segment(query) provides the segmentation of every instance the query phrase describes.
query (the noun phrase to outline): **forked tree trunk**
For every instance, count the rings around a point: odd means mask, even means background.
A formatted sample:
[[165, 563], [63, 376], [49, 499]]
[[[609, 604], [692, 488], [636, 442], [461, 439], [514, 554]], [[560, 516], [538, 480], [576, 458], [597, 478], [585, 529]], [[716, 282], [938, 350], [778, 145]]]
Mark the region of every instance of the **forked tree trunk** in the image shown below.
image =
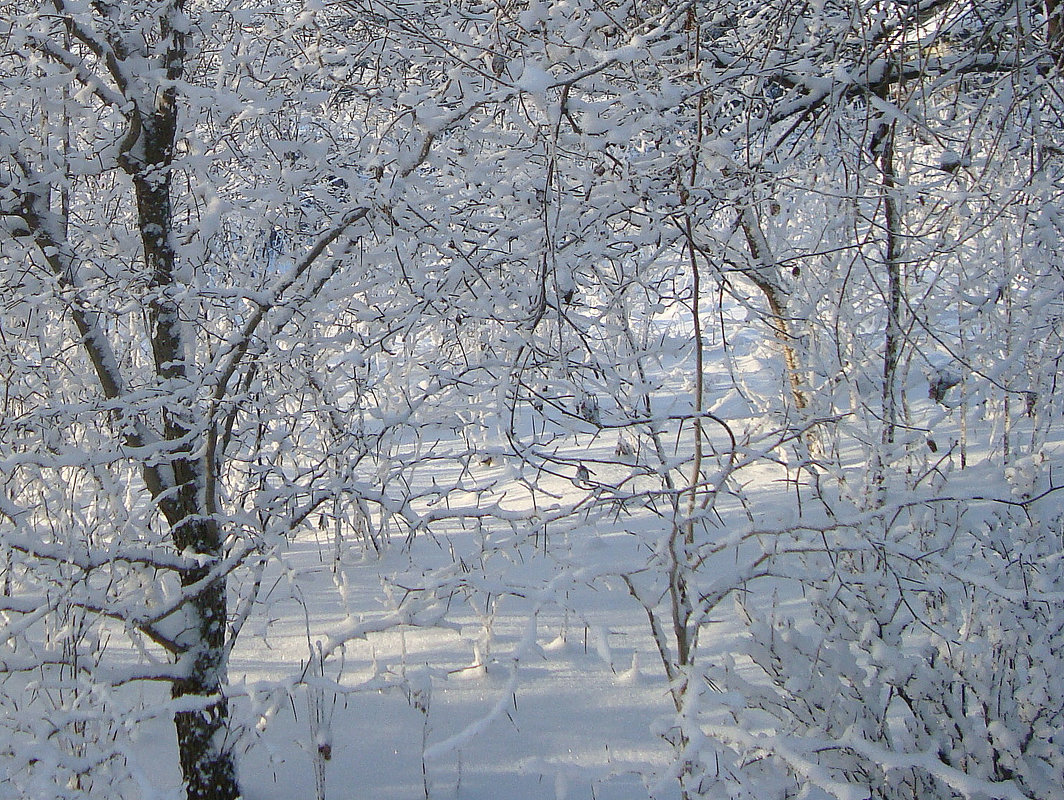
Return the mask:
[[200, 698], [204, 707], [177, 710], [175, 720], [180, 762], [188, 800], [235, 800], [240, 794], [231, 746], [227, 739], [228, 707], [224, 693], [227, 659], [225, 636], [227, 617], [226, 578], [222, 575], [200, 586], [209, 577], [210, 565], [222, 558], [222, 534], [207, 500], [208, 474], [216, 465], [199, 454], [198, 441], [206, 434], [194, 424], [196, 395], [190, 386], [189, 349], [177, 299], [183, 288], [178, 280], [171, 190], [173, 159], [178, 129], [176, 82], [183, 78], [186, 49], [183, 0], [173, 0], [167, 13], [161, 13], [159, 32], [167, 84], [155, 90], [152, 107], [144, 98], [130, 113], [130, 130], [123, 144], [120, 164], [132, 178], [137, 204], [138, 223], [151, 298], [148, 311], [149, 334], [157, 381], [179, 395], [162, 415], [163, 438], [170, 444], [169, 463], [173, 483], [154, 498], [170, 526], [175, 549], [205, 557], [203, 565], [180, 571], [182, 587], [196, 587], [184, 607], [185, 628], [175, 641], [183, 674], [171, 684], [173, 698]]

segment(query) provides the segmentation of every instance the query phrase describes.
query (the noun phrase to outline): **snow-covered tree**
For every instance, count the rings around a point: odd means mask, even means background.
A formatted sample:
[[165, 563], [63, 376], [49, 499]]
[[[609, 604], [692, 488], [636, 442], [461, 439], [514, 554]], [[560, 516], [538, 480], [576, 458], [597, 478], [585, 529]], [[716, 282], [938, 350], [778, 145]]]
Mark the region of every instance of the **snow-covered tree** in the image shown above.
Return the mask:
[[[184, 782], [189, 798], [235, 798], [239, 793], [228, 717], [226, 665], [229, 653], [254, 600], [264, 565], [286, 536], [321, 508], [373, 542], [403, 504], [352, 476], [360, 462], [375, 460], [375, 487], [391, 479], [392, 448], [382, 437], [394, 424], [359, 426], [373, 392], [392, 391], [373, 406], [407, 411], [435, 386], [401, 386], [405, 374], [374, 362], [394, 344], [430, 334], [414, 325], [423, 275], [396, 289], [396, 243], [372, 233], [396, 202], [392, 186], [416, 170], [430, 135], [396, 124], [397, 109], [352, 113], [344, 101], [346, 82], [389, 49], [361, 34], [335, 40], [346, 15], [318, 15], [294, 4], [248, 8], [189, 2], [88, 3], [56, 1], [37, 8], [5, 4], [9, 28], [0, 74], [5, 111], [0, 134], [0, 209], [4, 219], [2, 349], [5, 384], [2, 430], [5, 655], [5, 780], [28, 791], [139, 779], [123, 717], [152, 716], [119, 686], [161, 680], [172, 692], [160, 713], [173, 715]], [[381, 92], [400, 86], [399, 65], [376, 60]], [[141, 654], [137, 665], [117, 666], [110, 653], [124, 648]], [[53, 734], [40, 735], [40, 715], [49, 716]], [[18, 687], [36, 686], [25, 703]]]
[[[674, 719], [665, 729], [683, 791], [790, 792], [795, 776], [840, 798], [902, 770], [911, 791], [1039, 794], [1058, 757], [1011, 744], [1003, 729], [1043, 750], [1055, 719], [1032, 711], [1056, 686], [1014, 704], [924, 703], [947, 685], [979, 694], [1004, 663], [1000, 648], [957, 660], [949, 649], [1008, 635], [1028, 673], [1037, 653], [1059, 651], [1053, 634], [1020, 642], [1016, 630], [1058, 623], [1043, 605], [1056, 597], [1056, 578], [1024, 566], [1048, 558], [1054, 518], [1037, 505], [1052, 494], [1041, 451], [1060, 419], [1060, 41], [1056, 5], [981, 2], [764, 3], [408, 2], [240, 3], [52, 0], [36, 9], [0, 2], [9, 26], [0, 60], [0, 288], [0, 528], [4, 773], [24, 793], [141, 781], [131, 720], [173, 715], [189, 798], [239, 796], [226, 661], [291, 536], [317, 526], [376, 553], [447, 524], [477, 531], [477, 553], [451, 542], [454, 564], [433, 574], [412, 563], [392, 616], [338, 626], [311, 658], [317, 666], [374, 626], [441, 624], [453, 596], [524, 595], [565, 607], [561, 586], [578, 574], [637, 601], [670, 682]], [[557, 576], [532, 588], [507, 569], [551, 529], [621, 529], [638, 539], [642, 559], [621, 565], [588, 565], [556, 543]], [[741, 668], [708, 662], [704, 632], [733, 599], [748, 629]], [[795, 580], [809, 603], [806, 629], [748, 603], [761, 579]], [[984, 474], [1025, 484], [1026, 497], [970, 491], [962, 473], [978, 460]], [[799, 509], [779, 523], [779, 495], [749, 485], [770, 479], [792, 488]], [[959, 726], [931, 761], [917, 759], [943, 719]], [[966, 593], [967, 607], [922, 587], [939, 581]], [[504, 489], [477, 476], [482, 465], [506, 465]], [[171, 691], [161, 704], [137, 693], [154, 680]], [[949, 498], [984, 510], [950, 517]], [[501, 498], [514, 491], [531, 510], [513, 511]], [[861, 738], [846, 742], [846, 720], [861, 720]], [[1007, 531], [1025, 557], [1009, 562]]]
[[[640, 149], [610, 133], [609, 114], [646, 116], [639, 103], [619, 100], [641, 88], [622, 66], [669, 47], [680, 12], [658, 10], [618, 23], [588, 7], [576, 16], [593, 34], [574, 44], [571, 14], [537, 5], [492, 19], [462, 7], [276, 4], [267, 7], [185, 2], [84, 3], [56, 0], [38, 9], [3, 6], [11, 24], [0, 69], [5, 111], [0, 132], [3, 309], [0, 350], [6, 384], [1, 418], [4, 662], [5, 778], [25, 792], [117, 790], [149, 779], [136, 756], [134, 720], [173, 715], [185, 788], [190, 798], [238, 797], [226, 662], [258, 597], [261, 577], [294, 531], [316, 523], [380, 549], [394, 533], [409, 538], [441, 518], [478, 520], [508, 513], [479, 501], [468, 471], [509, 436], [518, 461], [539, 469], [557, 459], [556, 448], [527, 449], [513, 426], [519, 406], [541, 406], [596, 426], [594, 368], [570, 349], [598, 324], [567, 318], [583, 280], [594, 284], [596, 318], [624, 320], [598, 286], [638, 286], [646, 278], [621, 265], [625, 253], [653, 250], [653, 230], [629, 244], [614, 237], [632, 213], [634, 190], [604, 147], [577, 154], [572, 143], [591, 135], [638, 156]], [[452, 477], [419, 485], [414, 473], [445, 457]], [[139, 686], [154, 681], [170, 688], [167, 702]], [[439, 445], [458, 430], [463, 447]], [[586, 105], [601, 89], [602, 107]]]

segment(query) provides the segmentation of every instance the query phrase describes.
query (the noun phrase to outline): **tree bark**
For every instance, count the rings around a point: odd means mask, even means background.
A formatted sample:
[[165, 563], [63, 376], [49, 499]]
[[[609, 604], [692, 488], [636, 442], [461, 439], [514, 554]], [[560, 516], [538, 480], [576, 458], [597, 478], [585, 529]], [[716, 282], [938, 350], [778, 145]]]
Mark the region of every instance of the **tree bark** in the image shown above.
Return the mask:
[[900, 221], [894, 160], [894, 122], [881, 128], [878, 135], [878, 143], [885, 221], [885, 265], [887, 269], [887, 316], [885, 334], [882, 400], [884, 423], [882, 440], [885, 445], [894, 443], [897, 424], [897, 372], [899, 364], [902, 331], [900, 320], [902, 301], [902, 289], [899, 247], [900, 231]]
[[808, 407], [808, 400], [803, 383], [799, 359], [794, 347], [794, 341], [790, 327], [785, 290], [782, 288], [775, 260], [754, 210], [747, 204], [738, 210], [740, 224], [747, 242], [753, 263], [752, 268], [743, 272], [763, 293], [770, 307], [775, 335], [782, 349], [793, 401], [800, 412]]
[[1064, 8], [1058, 0], [1045, 0], [1045, 6], [1047, 25], [1046, 37], [1048, 48], [1058, 68], [1064, 68], [1064, 18]]
[[[226, 670], [225, 643], [226, 608], [226, 587], [224, 579], [218, 579], [197, 592], [187, 605], [189, 649], [183, 656], [188, 661], [187, 676], [173, 682], [171, 689], [173, 698], [194, 697], [211, 698], [203, 710], [179, 710], [174, 714], [181, 768], [188, 800], [236, 800], [240, 795], [234, 761], [226, 737], [228, 722], [228, 705], [223, 691]], [[200, 538], [205, 546], [209, 541], [218, 542], [218, 526], [210, 520], [198, 520], [180, 528], [180, 538]], [[195, 584], [205, 578], [209, 568], [203, 567], [184, 572], [181, 577], [183, 587]]]
[[175, 289], [181, 289], [177, 276], [172, 197], [173, 156], [178, 130], [178, 110], [175, 83], [183, 77], [186, 52], [185, 28], [176, 17], [183, 15], [183, 0], [176, 0], [160, 18], [160, 35], [167, 85], [156, 91], [151, 109], [136, 103], [130, 118], [130, 132], [123, 144], [121, 164], [133, 181], [144, 261], [150, 293], [148, 323], [156, 379], [173, 400], [162, 413], [163, 438], [169, 443], [169, 465], [173, 480], [166, 493], [155, 498], [171, 529], [171, 538], [177, 550], [207, 557], [204, 565], [182, 570], [179, 578], [184, 589], [194, 588], [184, 607], [185, 628], [176, 639], [183, 674], [171, 683], [173, 698], [203, 698], [204, 707], [176, 710], [175, 721], [180, 762], [188, 800], [234, 800], [240, 796], [233, 756], [227, 739], [228, 707], [224, 692], [227, 663], [226, 640], [227, 605], [225, 576], [207, 582], [211, 563], [223, 557], [222, 533], [206, 501], [207, 474], [216, 466], [200, 455], [196, 443], [206, 434], [193, 423], [196, 398], [192, 388], [185, 333]]

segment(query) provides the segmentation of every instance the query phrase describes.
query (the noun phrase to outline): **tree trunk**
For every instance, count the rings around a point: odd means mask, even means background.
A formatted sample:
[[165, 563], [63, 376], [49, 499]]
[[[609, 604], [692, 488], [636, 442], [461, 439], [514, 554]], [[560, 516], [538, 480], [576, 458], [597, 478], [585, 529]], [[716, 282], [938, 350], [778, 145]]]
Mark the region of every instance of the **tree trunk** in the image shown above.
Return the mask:
[[[183, 15], [182, 0], [176, 0], [160, 20], [167, 85], [155, 90], [152, 107], [138, 104], [130, 116], [130, 131], [123, 143], [121, 164], [133, 181], [144, 260], [151, 295], [148, 318], [149, 334], [157, 381], [173, 396], [172, 405], [162, 412], [163, 437], [170, 444], [169, 463], [173, 480], [166, 493], [156, 493], [156, 502], [169, 523], [175, 549], [207, 557], [203, 565], [180, 571], [181, 587], [197, 586], [209, 576], [210, 566], [223, 556], [221, 532], [205, 497], [208, 478], [215, 464], [196, 454], [205, 430], [197, 430], [189, 358], [178, 298], [183, 287], [178, 279], [172, 199], [173, 155], [178, 132], [177, 83], [183, 76], [186, 47], [184, 26], [176, 22]], [[227, 739], [228, 707], [223, 691], [227, 669], [226, 634], [227, 611], [226, 582], [224, 575], [195, 590], [184, 605], [185, 628], [175, 641], [183, 674], [172, 682], [173, 698], [204, 698], [205, 707], [177, 710], [175, 720], [180, 762], [188, 800], [234, 800], [240, 796], [233, 756]]]
[[[224, 580], [216, 580], [189, 600], [186, 615], [189, 625], [187, 633], [192, 643], [184, 657], [188, 663], [187, 676], [172, 683], [173, 698], [194, 697], [212, 698], [204, 709], [176, 711], [175, 718], [180, 763], [188, 800], [236, 800], [240, 795], [233, 758], [227, 740], [228, 707], [223, 691], [226, 667], [225, 651], [226, 589]], [[198, 521], [184, 526], [186, 535], [218, 540], [218, 527], [210, 521]], [[182, 573], [182, 584], [187, 586], [203, 580], [209, 568], [202, 567]]]
[[898, 205], [894, 158], [894, 122], [881, 128], [878, 143], [885, 219], [885, 263], [887, 270], [887, 319], [886, 323], [882, 397], [884, 424], [882, 439], [884, 445], [894, 444], [897, 423], [897, 373], [899, 364], [902, 332], [900, 319], [902, 303], [902, 291], [899, 246], [900, 232], [900, 217]]
[[[234, 800], [240, 795], [233, 758], [226, 737], [228, 710], [223, 691], [227, 662], [225, 635], [227, 605], [225, 577], [219, 577], [199, 589], [188, 599], [185, 609], [186, 628], [176, 640], [186, 673], [172, 684], [172, 697], [211, 697], [205, 709], [180, 710], [174, 714], [180, 759], [188, 800]], [[186, 389], [189, 382], [184, 330], [172, 291], [176, 258], [172, 244], [172, 213], [168, 162], [164, 179], [156, 169], [143, 169], [134, 174], [142, 242], [153, 295], [149, 311], [151, 344], [158, 378], [172, 390]], [[172, 448], [169, 465], [174, 479], [170, 492], [155, 499], [171, 527], [175, 549], [208, 557], [206, 565], [181, 571], [182, 587], [196, 586], [209, 576], [210, 565], [223, 556], [221, 532], [206, 501], [207, 472], [215, 467], [202, 457], [194, 456], [196, 442], [205, 434], [194, 430], [191, 392], [185, 391], [163, 415], [164, 436]], [[175, 128], [158, 124], [158, 116], [143, 128], [146, 154], [161, 153], [169, 161]], [[170, 140], [150, 141], [162, 131]]]
[[743, 272], [763, 293], [769, 305], [773, 320], [774, 332], [782, 350], [793, 401], [798, 411], [804, 411], [808, 406], [808, 399], [804, 385], [799, 358], [794, 346], [794, 340], [790, 327], [786, 296], [775, 260], [754, 209], [744, 204], [738, 211], [740, 223], [752, 257], [752, 267]]
[[1058, 68], [1064, 68], [1064, 20], [1062, 16], [1064, 12], [1064, 6], [1057, 0], [1045, 0], [1045, 7], [1047, 24], [1046, 37], [1049, 50]]

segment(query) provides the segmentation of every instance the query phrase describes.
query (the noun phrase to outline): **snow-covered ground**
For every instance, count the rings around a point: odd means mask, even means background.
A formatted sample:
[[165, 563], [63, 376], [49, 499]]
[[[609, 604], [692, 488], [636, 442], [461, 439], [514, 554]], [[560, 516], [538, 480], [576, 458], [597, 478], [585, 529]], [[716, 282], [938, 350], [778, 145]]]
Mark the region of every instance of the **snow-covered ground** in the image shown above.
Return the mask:
[[[640, 570], [668, 525], [644, 507], [615, 512], [604, 502], [581, 510], [580, 519], [524, 537], [521, 522], [512, 530], [448, 530], [397, 544], [381, 557], [366, 554], [361, 540], [346, 542], [339, 551], [327, 532], [304, 531], [263, 581], [262, 601], [232, 657], [230, 674], [237, 691], [249, 693], [233, 710], [250, 727], [265, 708], [261, 734], [250, 735], [240, 774], [249, 800], [275, 800], [315, 792], [315, 768], [322, 768], [327, 798], [557, 798], [615, 800], [652, 796], [664, 800], [679, 797], [674, 750], [660, 735], [674, 725], [673, 699], [645, 612], [619, 576]], [[652, 488], [654, 479], [632, 477], [634, 457], [616, 454], [617, 435], [590, 429], [551, 441], [556, 456], [589, 466], [586, 481], [571, 466], [556, 477], [537, 475], [534, 499], [518, 468], [504, 460], [476, 467], [473, 482], [489, 487], [505, 508], [524, 510], [533, 504], [566, 507], [586, 501], [589, 485], [632, 492]], [[437, 628], [411, 624], [348, 640], [351, 629], [391, 618], [402, 605], [400, 586], [422, 586], [436, 570], [447, 573], [455, 591]], [[740, 431], [749, 408], [733, 390], [722, 351], [718, 350], [707, 392], [717, 414], [730, 415]], [[738, 367], [761, 389], [780, 378], [771, 349], [750, 336]], [[673, 365], [656, 400], [663, 417], [690, 409], [690, 371]], [[766, 485], [757, 492], [765, 508], [790, 502], [779, 468], [757, 468]], [[345, 645], [307, 667], [310, 680], [290, 697], [274, 688], [300, 674], [314, 651], [341, 639]], [[738, 621], [725, 618], [714, 622], [706, 653], [723, 650]], [[447, 482], [457, 468], [444, 460], [418, 480]], [[677, 459], [689, 457], [690, 443], [669, 442]], [[454, 579], [454, 563], [468, 562], [469, 581]], [[735, 500], [722, 500], [721, 512], [736, 511]], [[506, 448], [502, 440], [483, 442], [485, 449]]]
[[[721, 681], [760, 680], [748, 631], [816, 634], [806, 590], [815, 582], [779, 572], [764, 579], [744, 577], [768, 550], [783, 547], [801, 551], [823, 538], [824, 552], [779, 563], [807, 571], [830, 551], [829, 536], [844, 553], [848, 536], [866, 537], [866, 552], [905, 552], [913, 541], [895, 530], [920, 532], [919, 514], [910, 516], [905, 504], [924, 498], [929, 540], [941, 515], [979, 514], [977, 497], [1031, 497], [1062, 454], [1056, 443], [1006, 469], [973, 447], [963, 474], [950, 444], [957, 434], [951, 411], [930, 405], [923, 376], [913, 375], [908, 390], [918, 414], [934, 419], [944, 451], [932, 454], [920, 433], [911, 448], [927, 473], [886, 476], [889, 524], [868, 509], [866, 452], [848, 443], [833, 474], [799, 468], [804, 446], [796, 438], [774, 434], [772, 418], [756, 407], [757, 397], [780, 396], [784, 376], [771, 340], [744, 334], [707, 348], [707, 407], [738, 439], [742, 465], [729, 473], [728, 440], [719, 424], [706, 425], [703, 499], [716, 491], [716, 500], [699, 517], [684, 584], [694, 598], [731, 586], [725, 602], [706, 605], [694, 674], [713, 698], [678, 715], [659, 645], [663, 642], [677, 655], [670, 601], [669, 537], [690, 511], [671, 512], [661, 473], [641, 468], [653, 460], [649, 452], [619, 453], [617, 431], [569, 420], [546, 438], [550, 468], [531, 475], [527, 461], [505, 457], [509, 445], [498, 429], [486, 428], [477, 445], [495, 458], [469, 461], [467, 440], [443, 438], [430, 446], [439, 457], [410, 474], [413, 492], [463, 482], [451, 499], [494, 510], [488, 515], [454, 516], [409, 538], [400, 534], [379, 554], [356, 532], [305, 526], [273, 554], [230, 661], [231, 710], [246, 800], [285, 800], [293, 796], [361, 800], [551, 800], [676, 800], [682, 796], [679, 772], [716, 757], [709, 739], [678, 759], [676, 743], [699, 729], [720, 737], [775, 735], [778, 724]], [[183, 795], [167, 695], [162, 685], [132, 683], [106, 699], [130, 710], [118, 739], [129, 738], [122, 756], [140, 787], [124, 782], [121, 792], [177, 800]], [[654, 403], [661, 420], [690, 413], [690, 370], [679, 360], [660, 364]], [[690, 428], [662, 422], [667, 459], [683, 466], [692, 453]], [[795, 756], [790, 768], [808, 772], [811, 798], [825, 798], [824, 786], [860, 797]], [[820, 685], [815, 658], [810, 675], [778, 691], [831, 692], [830, 671]], [[857, 672], [873, 676], [880, 650], [853, 650]], [[970, 508], [932, 499], [949, 477], [948, 492], [973, 498]], [[64, 707], [62, 693], [47, 700], [52, 720], [74, 712], [84, 698]], [[887, 703], [881, 717], [898, 730], [907, 725], [904, 710]], [[1053, 519], [1051, 495], [1025, 511]], [[112, 644], [107, 658], [131, 664], [134, 655]], [[234, 574], [233, 597], [248, 595], [240, 572]], [[803, 739], [771, 739], [781, 753]], [[971, 797], [985, 796], [987, 785], [974, 780]], [[686, 334], [675, 322], [665, 336]], [[939, 556], [933, 548], [911, 560]], [[522, 435], [535, 439], [527, 420]], [[986, 530], [997, 524], [988, 510]]]

